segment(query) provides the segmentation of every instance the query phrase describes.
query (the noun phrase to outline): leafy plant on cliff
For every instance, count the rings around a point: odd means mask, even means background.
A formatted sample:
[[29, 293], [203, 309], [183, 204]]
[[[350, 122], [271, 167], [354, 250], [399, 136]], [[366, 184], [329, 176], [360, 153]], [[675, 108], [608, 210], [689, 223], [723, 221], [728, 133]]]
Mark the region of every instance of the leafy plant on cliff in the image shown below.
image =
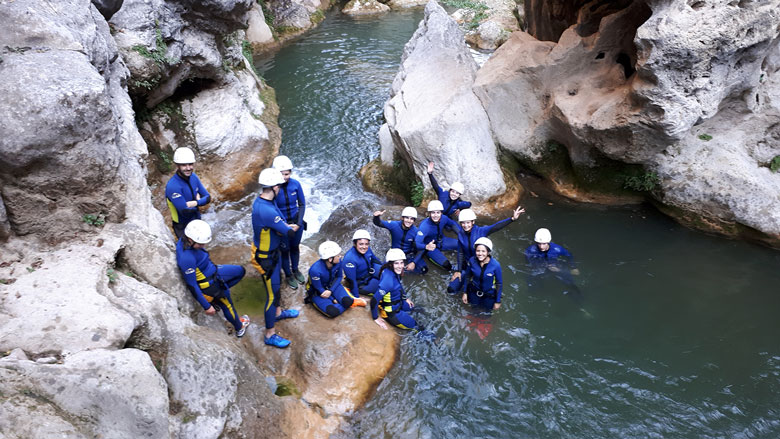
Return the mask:
[[181, 60], [167, 56], [167, 52], [168, 48], [162, 36], [162, 32], [157, 25], [155, 30], [156, 34], [155, 48], [150, 48], [143, 45], [138, 45], [132, 46], [132, 49], [141, 55], [154, 61], [158, 66], [162, 67], [166, 65], [175, 65]]
[[424, 195], [424, 185], [419, 181], [415, 181], [410, 184], [410, 198], [412, 205], [416, 207], [420, 205], [423, 199]]
[[93, 226], [97, 227], [105, 225], [105, 218], [103, 214], [86, 214], [82, 216], [82, 221], [87, 224]]
[[777, 172], [780, 168], [780, 155], [773, 157], [771, 161], [770, 162], [769, 167], [772, 172]]
[[660, 180], [658, 176], [655, 172], [646, 172], [639, 175], [626, 175], [623, 184], [624, 188], [640, 192], [648, 192], [657, 188], [660, 183]]
[[481, 22], [488, 18], [488, 13], [489, 7], [483, 3], [473, 0], [443, 0], [442, 3], [447, 6], [458, 9], [464, 9], [470, 12], [472, 15], [470, 19], [464, 23], [465, 27], [469, 30], [477, 28]]
[[697, 137], [701, 140], [706, 141], [712, 140], [714, 138], [710, 135], [705, 133], [706, 134], [701, 134]]

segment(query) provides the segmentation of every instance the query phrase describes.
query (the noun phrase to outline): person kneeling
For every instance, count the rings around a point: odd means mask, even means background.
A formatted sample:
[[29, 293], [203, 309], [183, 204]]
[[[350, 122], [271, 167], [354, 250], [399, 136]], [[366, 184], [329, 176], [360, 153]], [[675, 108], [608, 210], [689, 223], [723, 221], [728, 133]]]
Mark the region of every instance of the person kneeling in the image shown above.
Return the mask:
[[470, 304], [488, 310], [498, 310], [501, 304], [502, 282], [501, 266], [491, 255], [493, 246], [490, 238], [482, 237], [475, 241], [475, 256], [470, 258], [462, 275], [466, 289], [462, 296], [463, 304]]
[[348, 308], [355, 306], [367, 306], [363, 299], [355, 297], [347, 291], [341, 283], [343, 275], [340, 253], [341, 249], [339, 245], [332, 241], [325, 241], [318, 248], [320, 259], [309, 268], [309, 279], [307, 283], [307, 295], [304, 303], [311, 303], [314, 307], [327, 316], [333, 318], [341, 314]]

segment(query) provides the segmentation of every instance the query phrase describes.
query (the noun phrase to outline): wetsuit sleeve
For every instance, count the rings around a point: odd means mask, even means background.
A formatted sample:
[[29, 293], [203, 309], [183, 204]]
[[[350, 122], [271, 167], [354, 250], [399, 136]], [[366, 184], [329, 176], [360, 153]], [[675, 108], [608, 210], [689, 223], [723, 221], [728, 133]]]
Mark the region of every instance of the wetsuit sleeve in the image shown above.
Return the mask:
[[166, 187], [166, 197], [174, 206], [178, 212], [182, 212], [191, 213], [197, 211], [197, 207], [189, 208], [186, 206], [187, 201], [184, 196], [181, 192], [181, 189], [176, 187], [176, 184], [168, 184]]
[[376, 215], [378, 216], [373, 216], [373, 220], [372, 220], [374, 225], [382, 228], [389, 229], [391, 224], [387, 221], [381, 219], [381, 215]]
[[424, 240], [424, 234], [422, 230], [418, 230], [418, 231], [415, 237], [415, 245], [418, 251], [426, 250], [425, 249], [426, 243], [422, 241]]
[[339, 262], [336, 269], [332, 271], [334, 275], [330, 285], [328, 287], [332, 292], [336, 287], [343, 279], [343, 271], [342, 262]]
[[199, 178], [197, 180], [197, 190], [198, 192], [201, 196], [200, 200], [197, 200], [197, 205], [199, 206], [203, 206], [209, 203], [211, 199], [210, 200], [210, 195], [206, 188], [205, 187], [201, 182]]
[[492, 225], [487, 227], [486, 229], [485, 236], [489, 235], [502, 229], [511, 223], [512, 223], [512, 221], [511, 217], [497, 222]]
[[441, 221], [445, 222], [444, 229], [449, 229], [456, 233], [460, 230], [462, 230], [460, 225], [456, 222], [449, 218], [448, 216], [442, 215]]
[[559, 254], [567, 259], [570, 264], [574, 264], [574, 257], [568, 250], [561, 246], [559, 246]]
[[439, 185], [438, 184], [435, 178], [432, 173], [428, 173], [429, 179], [434, 190], [438, 198], [443, 191]]
[[457, 268], [462, 271], [463, 269], [466, 265], [467, 264], [466, 255], [467, 254], [462, 244], [459, 239], [458, 246], [457, 255], [457, 259], [458, 263]]
[[344, 273], [347, 279], [352, 291], [353, 295], [357, 296], [359, 293], [359, 289], [357, 279], [357, 271], [355, 263], [347, 261], [344, 261]]
[[461, 291], [465, 293], [468, 283], [469, 285], [472, 269], [471, 271], [470, 261], [467, 261], [461, 269]]
[[502, 286], [503, 282], [502, 277], [502, 271], [500, 265], [498, 265], [496, 270], [494, 274], [495, 278], [496, 299], [496, 303], [501, 303], [502, 293]]
[[472, 205], [472, 203], [468, 201], [462, 200], [459, 199], [455, 204], [455, 208], [458, 209], [462, 210], [463, 209], [470, 208]]
[[298, 210], [297, 224], [301, 227], [303, 227], [303, 223], [305, 212], [306, 206], [305, 201], [305, 197], [303, 193], [302, 187], [299, 183], [298, 186], [297, 196], [299, 212]]
[[313, 290], [319, 296], [328, 288], [322, 284], [322, 273], [319, 272], [319, 270], [310, 270], [311, 285]]
[[384, 291], [381, 284], [377, 290], [372, 297], [371, 304], [371, 311], [372, 319], [375, 320], [379, 318], [378, 309], [379, 303], [381, 302]]
[[203, 308], [204, 310], [208, 310], [212, 306], [205, 298], [198, 284], [196, 276], [196, 268], [195, 258], [194, 258], [184, 253], [179, 262], [179, 267], [186, 283], [189, 289], [195, 298]]

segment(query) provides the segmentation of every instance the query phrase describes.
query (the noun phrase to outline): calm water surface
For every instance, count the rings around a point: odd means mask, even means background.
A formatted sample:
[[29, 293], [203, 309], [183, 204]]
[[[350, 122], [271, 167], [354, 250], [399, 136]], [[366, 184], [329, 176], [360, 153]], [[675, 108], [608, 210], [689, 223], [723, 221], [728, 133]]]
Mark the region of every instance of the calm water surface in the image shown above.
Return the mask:
[[[521, 220], [494, 236], [495, 256], [502, 264], [505, 283], [503, 307], [491, 316], [479, 315], [444, 293], [445, 274], [435, 270], [425, 277], [409, 276], [404, 280], [411, 297], [426, 310], [417, 318], [438, 336], [434, 342], [404, 333], [399, 361], [380, 385], [374, 398], [351, 417], [351, 423], [335, 437], [392, 438], [498, 437], [509, 438], [780, 438], [780, 294], [780, 253], [746, 243], [730, 241], [688, 230], [646, 207], [601, 208], [528, 197], [523, 201], [528, 213]], [[380, 205], [381, 199], [363, 192], [355, 172], [380, 152], [375, 135], [382, 121], [382, 110], [405, 43], [421, 19], [421, 12], [393, 13], [374, 20], [353, 20], [332, 11], [321, 26], [260, 65], [266, 79], [277, 90], [283, 131], [282, 151], [296, 164], [296, 175], [308, 189], [307, 219], [314, 233], [336, 207], [359, 198]], [[581, 274], [574, 279], [584, 298], [581, 304], [571, 298], [571, 287], [552, 276], [536, 278], [532, 288], [522, 254], [538, 226], [551, 228], [554, 241], [574, 252]], [[385, 231], [372, 229], [376, 253], [384, 254], [388, 241]], [[345, 241], [352, 230], [345, 231], [337, 240]], [[312, 243], [326, 238], [315, 234]]]

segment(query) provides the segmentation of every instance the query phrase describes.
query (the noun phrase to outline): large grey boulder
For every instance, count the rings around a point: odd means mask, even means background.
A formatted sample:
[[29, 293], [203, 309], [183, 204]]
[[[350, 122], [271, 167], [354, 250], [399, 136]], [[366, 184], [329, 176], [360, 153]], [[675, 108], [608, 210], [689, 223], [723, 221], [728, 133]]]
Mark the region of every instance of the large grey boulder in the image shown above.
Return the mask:
[[[434, 0], [425, 7], [425, 16], [419, 27], [405, 47], [399, 71], [393, 81], [391, 97], [385, 105], [384, 112], [396, 152], [409, 162], [426, 186], [430, 185], [424, 174], [428, 161], [435, 161], [440, 185], [446, 187], [457, 180], [465, 183], [467, 199], [479, 201], [504, 192], [506, 188], [497, 158], [497, 150], [490, 131], [490, 122], [484, 109], [471, 89], [478, 68], [465, 44], [463, 34], [456, 23]], [[384, 150], [381, 157], [390, 157]]]
[[60, 364], [42, 364], [31, 361], [6, 358], [0, 360], [0, 392], [3, 396], [0, 430], [5, 438], [59, 437], [80, 438], [98, 437], [135, 439], [141, 437], [169, 437], [169, 404], [166, 385], [147, 354], [135, 349], [95, 350], [71, 355]]
[[[480, 70], [474, 86], [489, 116], [492, 131], [501, 146], [544, 175], [550, 140], [566, 146], [566, 154], [576, 170], [598, 173], [606, 160], [644, 166], [649, 176], [658, 175], [651, 196], [666, 204], [668, 211], [698, 226], [731, 233], [746, 233], [774, 243], [780, 239], [780, 211], [771, 208], [777, 201], [780, 177], [765, 168], [773, 156], [780, 154], [775, 137], [777, 84], [776, 79], [780, 11], [780, 2], [715, 2], [691, 4], [660, 2], [635, 2], [621, 10], [605, 9], [583, 14], [555, 42], [541, 41], [517, 31]], [[559, 25], [540, 22], [537, 11], [530, 11], [534, 29], [546, 35]], [[547, 174], [563, 192], [577, 193], [556, 175]]]
[[266, 22], [264, 13], [259, 3], [255, 3], [249, 13], [248, 26], [246, 33], [246, 39], [254, 46], [262, 46], [274, 43], [273, 32]]

